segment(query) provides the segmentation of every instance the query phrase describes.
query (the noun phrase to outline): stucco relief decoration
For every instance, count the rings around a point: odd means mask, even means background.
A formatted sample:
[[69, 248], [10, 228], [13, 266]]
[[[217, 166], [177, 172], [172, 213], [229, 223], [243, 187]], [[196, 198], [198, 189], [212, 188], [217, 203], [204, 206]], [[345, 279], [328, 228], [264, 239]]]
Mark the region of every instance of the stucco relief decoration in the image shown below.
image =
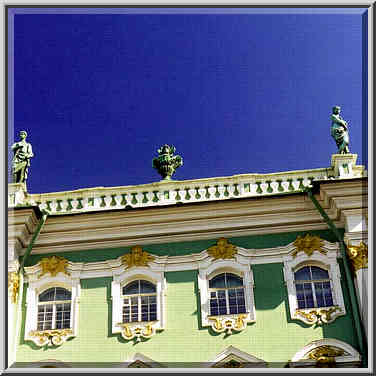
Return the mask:
[[144, 324], [136, 323], [132, 325], [133, 324], [127, 323], [119, 323], [118, 326], [122, 327], [121, 336], [126, 340], [130, 340], [136, 337], [136, 341], [139, 342], [141, 341], [141, 337], [147, 339], [151, 337], [156, 333], [156, 329], [153, 326], [154, 323], [148, 323]]
[[213, 321], [212, 326], [212, 328], [215, 332], [220, 333], [226, 331], [227, 334], [232, 334], [233, 330], [237, 331], [241, 331], [245, 329], [246, 327], [246, 322], [247, 314], [239, 314], [238, 316], [230, 317], [226, 316], [220, 317], [222, 316], [209, 316], [208, 319], [212, 321]]
[[306, 234], [303, 238], [303, 236], [298, 236], [294, 243], [293, 243], [296, 249], [290, 254], [294, 257], [301, 251], [305, 252], [307, 256], [311, 256], [315, 250], [325, 255], [328, 252], [321, 247], [325, 246], [323, 241], [320, 237], [316, 236], [311, 236], [310, 234]]
[[50, 256], [52, 257], [48, 257], [42, 258], [42, 259], [39, 263], [41, 267], [42, 271], [39, 275], [39, 278], [48, 273], [53, 277], [54, 277], [60, 272], [70, 276], [70, 274], [67, 270], [68, 262], [69, 261], [59, 256]]
[[335, 312], [341, 312], [341, 309], [337, 306], [333, 306], [335, 307], [325, 308], [315, 308], [311, 310], [296, 310], [296, 315], [301, 316], [302, 321], [303, 321], [307, 324], [316, 324], [320, 325], [325, 323], [326, 324], [331, 322], [335, 319], [337, 315], [333, 316], [331, 315]]
[[40, 346], [48, 345], [49, 346], [54, 346], [52, 345], [58, 346], [60, 345], [68, 339], [73, 333], [72, 329], [52, 329], [54, 330], [32, 331], [28, 334], [32, 337], [36, 337], [37, 339], [37, 344]]
[[11, 299], [11, 302], [15, 304], [17, 302], [17, 298], [19, 289], [19, 277], [17, 272], [9, 272], [8, 275], [8, 287]]
[[368, 268], [368, 246], [363, 242], [359, 242], [361, 243], [357, 246], [348, 244], [347, 246], [348, 250], [348, 254], [354, 270], [355, 272], [363, 268]]
[[143, 249], [139, 246], [135, 246], [131, 248], [131, 252], [122, 256], [121, 259], [123, 265], [125, 265], [125, 269], [132, 268], [130, 267], [136, 266], [140, 267], [141, 266], [148, 266], [149, 262], [154, 260], [156, 258], [147, 252], [142, 250]]
[[223, 238], [219, 238], [217, 242], [217, 245], [210, 247], [207, 251], [209, 255], [215, 259], [229, 259], [234, 258], [234, 257], [237, 252], [236, 246], [233, 245], [229, 243], [227, 239]]
[[331, 346], [327, 345], [323, 345], [316, 348], [309, 352], [307, 358], [311, 360], [315, 360], [318, 364], [328, 364], [335, 363], [335, 357], [342, 356], [345, 354], [344, 350]]

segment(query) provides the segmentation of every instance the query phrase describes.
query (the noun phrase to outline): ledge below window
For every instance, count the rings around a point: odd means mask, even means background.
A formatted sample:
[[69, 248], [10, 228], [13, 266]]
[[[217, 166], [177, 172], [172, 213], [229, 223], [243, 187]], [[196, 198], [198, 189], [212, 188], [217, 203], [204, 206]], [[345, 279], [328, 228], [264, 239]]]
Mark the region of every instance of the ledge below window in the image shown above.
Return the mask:
[[296, 309], [293, 315], [292, 319], [300, 320], [309, 325], [318, 324], [318, 325], [331, 323], [339, 316], [345, 315], [345, 312], [338, 306], [333, 306], [331, 307], [310, 308], [302, 309]]
[[241, 313], [239, 314], [209, 316], [207, 317], [210, 323], [212, 328], [215, 332], [220, 333], [226, 331], [227, 334], [232, 334], [232, 331], [240, 332], [246, 328], [248, 322], [252, 322], [250, 318], [250, 313]]
[[54, 346], [52, 345], [58, 346], [62, 345], [67, 339], [74, 336], [72, 329], [66, 328], [68, 329], [56, 329], [37, 331], [39, 330], [30, 331], [28, 336], [28, 340], [32, 341], [38, 346], [45, 346], [43, 345]]
[[161, 330], [160, 326], [158, 321], [152, 321], [148, 322], [119, 323], [115, 326], [121, 328], [121, 333], [122, 337], [126, 340], [130, 340], [136, 337], [136, 341], [141, 341], [141, 337], [147, 339], [155, 335], [157, 330]]

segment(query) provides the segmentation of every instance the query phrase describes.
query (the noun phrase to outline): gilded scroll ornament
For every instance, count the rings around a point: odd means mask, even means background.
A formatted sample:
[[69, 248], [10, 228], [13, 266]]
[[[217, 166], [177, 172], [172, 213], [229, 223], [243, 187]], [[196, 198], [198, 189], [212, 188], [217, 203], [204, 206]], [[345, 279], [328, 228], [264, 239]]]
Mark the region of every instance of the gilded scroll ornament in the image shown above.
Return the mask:
[[316, 308], [309, 311], [301, 310], [299, 309], [295, 311], [296, 315], [301, 316], [304, 318], [304, 322], [308, 324], [315, 324], [315, 323], [319, 324], [328, 323], [334, 320], [332, 316], [333, 313], [337, 311], [341, 313], [341, 309], [337, 306], [333, 306], [335, 307], [325, 308]]
[[227, 334], [232, 334], [233, 330], [237, 331], [241, 331], [245, 329], [246, 325], [246, 322], [247, 314], [239, 314], [239, 315], [231, 317], [225, 316], [208, 316], [208, 319], [213, 321], [212, 326], [212, 328], [215, 332], [220, 333], [226, 331]]
[[154, 260], [156, 258], [147, 252], [142, 250], [143, 249], [139, 246], [135, 246], [131, 248], [131, 252], [122, 256], [121, 258], [122, 264], [126, 265], [125, 269], [132, 268], [130, 267], [137, 266], [148, 266], [149, 262]]
[[19, 276], [17, 272], [8, 272], [8, 287], [11, 299], [11, 302], [15, 304], [17, 301], [18, 294], [19, 290]]
[[39, 278], [48, 273], [53, 277], [57, 275], [60, 271], [61, 272], [69, 276], [70, 274], [67, 270], [68, 264], [68, 260], [64, 259], [63, 257], [57, 256], [50, 256], [52, 257], [48, 257], [42, 258], [42, 259], [39, 263], [43, 271], [39, 274]]
[[155, 322], [143, 324], [137, 322], [135, 326], [129, 323], [120, 323], [116, 324], [122, 328], [121, 334], [124, 339], [129, 340], [136, 338], [136, 341], [141, 341], [141, 337], [145, 338], [149, 338], [155, 334], [156, 330], [153, 326]]
[[344, 355], [344, 350], [332, 346], [324, 345], [316, 348], [310, 351], [308, 355], [308, 359], [310, 359], [314, 360], [318, 363], [325, 363], [323, 364], [331, 363], [335, 363], [335, 357], [341, 356]]
[[348, 247], [348, 253], [351, 263], [352, 261], [353, 268], [355, 272], [363, 268], [368, 268], [368, 246], [363, 242], [359, 242], [361, 243], [357, 246], [348, 244], [347, 249]]
[[323, 240], [320, 237], [316, 236], [312, 236], [308, 234], [307, 233], [304, 237], [302, 236], [298, 236], [294, 243], [293, 243], [296, 249], [292, 252], [292, 256], [294, 257], [298, 254], [297, 253], [301, 251], [306, 252], [307, 256], [311, 256], [315, 250], [323, 254], [327, 254], [327, 251], [322, 248], [324, 244]]
[[208, 254], [214, 258], [215, 259], [227, 259], [234, 258], [234, 256], [237, 252], [236, 246], [233, 245], [229, 243], [227, 239], [223, 238], [219, 238], [217, 242], [217, 245], [211, 247], [207, 249]]
[[54, 330], [31, 331], [28, 336], [35, 337], [37, 339], [35, 343], [40, 346], [43, 346], [47, 344], [50, 346], [54, 345], [57, 346], [61, 345], [64, 342], [73, 334], [72, 329], [52, 329]]

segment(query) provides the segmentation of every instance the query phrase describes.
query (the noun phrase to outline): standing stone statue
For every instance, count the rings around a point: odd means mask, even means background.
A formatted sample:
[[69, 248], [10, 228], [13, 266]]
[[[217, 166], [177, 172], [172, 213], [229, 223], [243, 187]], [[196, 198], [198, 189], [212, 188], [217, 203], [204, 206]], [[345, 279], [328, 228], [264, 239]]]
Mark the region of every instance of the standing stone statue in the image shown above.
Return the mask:
[[12, 162], [12, 174], [14, 183], [25, 183], [28, 175], [28, 168], [30, 165], [30, 160], [33, 156], [32, 148], [31, 144], [26, 142], [27, 132], [22, 130], [19, 134], [21, 141], [17, 142], [12, 145], [12, 149], [14, 153], [14, 156]]
[[164, 145], [158, 149], [159, 156], [153, 159], [152, 163], [153, 167], [157, 170], [164, 180], [170, 180], [172, 176], [177, 168], [183, 165], [183, 161], [180, 155], [173, 155], [176, 150], [174, 146]]
[[341, 108], [338, 106], [333, 106], [333, 112], [331, 116], [332, 123], [331, 128], [331, 134], [335, 141], [338, 148], [338, 154], [349, 154], [349, 142], [348, 125], [346, 121], [340, 116], [340, 112]]

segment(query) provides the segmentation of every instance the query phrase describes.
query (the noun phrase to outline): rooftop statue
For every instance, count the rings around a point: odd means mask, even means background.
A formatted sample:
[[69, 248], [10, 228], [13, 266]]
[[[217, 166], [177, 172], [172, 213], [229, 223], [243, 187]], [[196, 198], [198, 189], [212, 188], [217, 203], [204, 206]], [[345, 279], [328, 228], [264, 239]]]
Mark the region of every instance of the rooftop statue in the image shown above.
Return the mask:
[[165, 145], [158, 149], [159, 157], [153, 158], [152, 165], [156, 170], [157, 168], [158, 173], [162, 176], [163, 180], [171, 180], [171, 176], [175, 173], [175, 170], [179, 167], [183, 165], [183, 160], [181, 156], [177, 155], [173, 155], [177, 149], [173, 146]]
[[332, 123], [331, 126], [331, 134], [335, 141], [338, 148], [338, 154], [350, 154], [349, 147], [349, 142], [348, 125], [346, 121], [340, 116], [340, 112], [341, 108], [338, 106], [333, 106], [333, 112], [331, 116]]
[[31, 144], [26, 142], [27, 132], [25, 131], [20, 131], [19, 135], [21, 139], [20, 141], [13, 144], [12, 148], [14, 155], [12, 162], [12, 174], [14, 183], [25, 183], [28, 176], [28, 168], [30, 165], [30, 160], [34, 155], [32, 151], [32, 147]]

